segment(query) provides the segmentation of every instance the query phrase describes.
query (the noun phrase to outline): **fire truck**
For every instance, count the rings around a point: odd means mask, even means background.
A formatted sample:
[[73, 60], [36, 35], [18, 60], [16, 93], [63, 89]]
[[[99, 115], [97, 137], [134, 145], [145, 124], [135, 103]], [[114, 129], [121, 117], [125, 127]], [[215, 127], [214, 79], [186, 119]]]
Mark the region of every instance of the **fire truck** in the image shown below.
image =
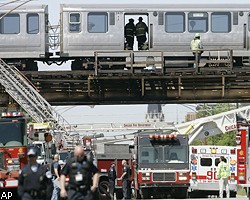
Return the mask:
[[237, 171], [238, 175], [237, 184], [247, 188], [248, 192], [248, 196], [249, 196], [250, 178], [250, 168], [249, 159], [250, 161], [249, 144], [250, 146], [249, 140], [250, 126], [249, 122], [245, 124], [238, 124], [238, 126], [236, 136], [236, 141], [238, 149], [237, 150]]
[[19, 170], [27, 163], [27, 130], [26, 120], [20, 112], [13, 112], [9, 113], [2, 113], [2, 117], [0, 120], [0, 179], [0, 187], [1, 191], [11, 191], [11, 194], [16, 195], [18, 183]]
[[191, 172], [190, 187], [189, 189], [191, 197], [203, 197], [211, 195], [218, 195], [219, 181], [217, 177], [218, 165], [220, 161], [220, 156], [224, 156], [226, 159], [230, 169], [230, 177], [229, 181], [230, 189], [230, 197], [236, 197], [237, 189], [237, 148], [234, 146], [190, 146], [190, 154]]
[[[179, 134], [165, 133], [162, 131], [144, 131], [133, 134], [133, 137], [127, 138], [122, 142], [116, 143], [104, 143], [103, 153], [98, 153], [98, 143], [96, 146], [96, 150], [97, 165], [102, 174], [100, 180], [99, 189], [103, 195], [108, 194], [108, 182], [107, 173], [110, 167], [111, 162], [116, 161], [117, 178], [121, 177], [122, 171], [122, 165], [121, 163], [123, 159], [127, 160], [132, 170], [132, 193], [136, 199], [141, 198], [145, 199], [153, 197], [154, 198], [167, 198], [170, 196], [176, 198], [186, 198], [188, 194], [189, 180], [189, 159], [188, 136]], [[122, 198], [122, 190], [121, 188], [122, 184], [120, 180], [118, 180], [116, 186], [116, 194], [117, 199]]]

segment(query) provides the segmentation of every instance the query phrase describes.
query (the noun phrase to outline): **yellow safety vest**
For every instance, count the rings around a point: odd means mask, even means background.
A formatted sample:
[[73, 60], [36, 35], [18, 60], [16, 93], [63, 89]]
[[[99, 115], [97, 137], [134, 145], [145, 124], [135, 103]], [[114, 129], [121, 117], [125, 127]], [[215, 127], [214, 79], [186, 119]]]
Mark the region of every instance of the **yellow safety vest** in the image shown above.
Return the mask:
[[199, 39], [193, 39], [191, 42], [191, 48], [194, 53], [197, 51], [198, 53], [202, 52], [200, 50], [202, 49], [201, 42], [201, 40]]

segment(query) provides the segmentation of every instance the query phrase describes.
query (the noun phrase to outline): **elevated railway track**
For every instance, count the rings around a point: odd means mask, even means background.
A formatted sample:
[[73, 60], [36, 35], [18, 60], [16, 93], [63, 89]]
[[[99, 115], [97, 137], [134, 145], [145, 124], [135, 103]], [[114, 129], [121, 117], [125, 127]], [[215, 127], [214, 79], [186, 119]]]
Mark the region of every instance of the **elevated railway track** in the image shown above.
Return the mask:
[[[132, 73], [130, 70], [99, 70], [97, 75], [96, 70], [74, 71], [54, 71], [22, 72], [37, 89], [40, 94], [52, 105], [56, 106], [61, 105], [89, 105], [126, 104], [172, 103], [221, 102], [250, 102], [250, 73], [248, 67], [242, 68], [235, 68], [235, 70], [214, 71], [200, 67], [198, 70], [193, 68], [175, 69], [168, 69], [163, 74], [161, 70], [139, 70]], [[6, 106], [11, 100], [5, 91], [4, 87], [0, 87], [0, 106]]]

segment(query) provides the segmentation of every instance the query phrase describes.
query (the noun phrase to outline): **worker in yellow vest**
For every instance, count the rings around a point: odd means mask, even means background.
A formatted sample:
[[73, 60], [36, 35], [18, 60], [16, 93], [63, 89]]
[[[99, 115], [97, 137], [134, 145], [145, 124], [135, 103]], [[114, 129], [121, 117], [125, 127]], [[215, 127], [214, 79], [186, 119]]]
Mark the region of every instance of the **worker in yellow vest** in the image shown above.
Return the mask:
[[[196, 64], [199, 66], [201, 55], [203, 53], [202, 48], [203, 50], [203, 46], [200, 38], [200, 33], [196, 33], [194, 38], [191, 42], [190, 46], [193, 53], [195, 59], [194, 68], [196, 67]], [[197, 58], [197, 63], [196, 60], [196, 56]]]
[[217, 177], [219, 180], [219, 197], [222, 198], [223, 198], [223, 194], [224, 186], [225, 186], [227, 198], [230, 198], [230, 192], [228, 178], [230, 175], [230, 171], [229, 166], [226, 162], [226, 160], [224, 156], [221, 156], [220, 158], [220, 162], [218, 166], [218, 170]]

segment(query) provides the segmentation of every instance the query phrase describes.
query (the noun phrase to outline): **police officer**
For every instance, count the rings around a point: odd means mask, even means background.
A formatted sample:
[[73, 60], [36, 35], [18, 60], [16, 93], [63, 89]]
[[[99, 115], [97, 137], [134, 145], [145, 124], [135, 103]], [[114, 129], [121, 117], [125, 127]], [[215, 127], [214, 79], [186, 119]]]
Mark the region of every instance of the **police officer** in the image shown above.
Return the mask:
[[33, 147], [29, 149], [27, 154], [28, 156], [28, 164], [24, 166], [20, 172], [20, 174], [18, 180], [18, 194], [21, 198], [23, 200], [32, 200], [34, 199], [39, 200], [37, 199], [44, 200], [49, 200], [51, 199], [53, 186], [52, 181], [52, 176], [51, 174], [44, 165], [41, 165], [37, 163], [37, 149]]
[[[60, 178], [61, 187], [61, 191], [60, 194], [62, 198], [64, 198], [68, 197], [68, 199], [73, 200], [94, 200], [94, 192], [95, 194], [98, 187], [99, 177], [98, 169], [93, 164], [92, 160], [85, 156], [84, 149], [83, 147], [79, 145], [75, 148], [74, 153], [74, 157], [69, 160], [68, 160], [66, 164], [62, 170]], [[69, 180], [68, 193], [66, 192], [65, 185], [66, 176], [69, 175]]]
[[51, 200], [59, 200], [60, 198], [60, 193], [59, 180], [61, 172], [61, 166], [59, 164], [59, 155], [57, 154], [54, 155], [54, 160], [51, 165], [51, 171], [53, 179], [53, 185], [54, 187]]
[[109, 184], [109, 190], [111, 198], [112, 199], [114, 199], [115, 183], [116, 177], [117, 179], [117, 174], [115, 168], [116, 164], [115, 166], [115, 162], [113, 162], [112, 161], [111, 166], [108, 172]]
[[145, 43], [147, 39], [146, 34], [147, 32], [148, 34], [148, 29], [147, 25], [143, 22], [143, 18], [141, 17], [140, 16], [138, 20], [140, 21], [136, 24], [136, 36], [138, 43], [138, 50], [143, 50], [143, 46]]
[[197, 61], [198, 67], [200, 62], [201, 56], [202, 52], [203, 54], [202, 48], [203, 50], [203, 46], [200, 38], [200, 33], [196, 33], [194, 38], [191, 42], [190, 46], [193, 53], [195, 62], [194, 65], [194, 69], [196, 66], [196, 55], [197, 57]]
[[127, 49], [129, 50], [133, 50], [134, 42], [135, 30], [134, 19], [130, 18], [132, 19], [129, 19], [129, 23], [126, 24], [124, 30], [124, 32], [127, 44]]
[[227, 198], [230, 198], [230, 192], [228, 178], [230, 175], [230, 170], [228, 164], [227, 165], [226, 160], [224, 156], [221, 156], [220, 158], [220, 162], [218, 166], [218, 170], [217, 177], [219, 180], [219, 197], [222, 198], [223, 198], [223, 193], [224, 187], [225, 185], [226, 191]]
[[131, 184], [130, 180], [131, 172], [129, 165], [128, 165], [126, 160], [122, 160], [122, 167], [123, 165], [122, 172], [122, 176], [119, 178], [122, 180], [122, 184], [123, 194], [124, 199], [131, 199]]

